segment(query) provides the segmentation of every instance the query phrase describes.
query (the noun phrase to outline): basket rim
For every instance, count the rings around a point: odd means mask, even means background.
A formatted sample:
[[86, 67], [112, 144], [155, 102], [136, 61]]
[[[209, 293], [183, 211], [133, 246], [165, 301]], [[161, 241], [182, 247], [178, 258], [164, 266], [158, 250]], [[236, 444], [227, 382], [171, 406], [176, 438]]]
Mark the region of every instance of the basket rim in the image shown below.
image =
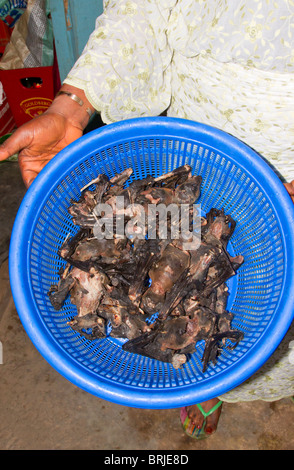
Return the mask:
[[[238, 154], [238, 165], [254, 179], [259, 187], [266, 189], [268, 195], [273, 204], [272, 208], [283, 229], [283, 243], [287, 248], [285, 258], [285, 279], [294, 286], [294, 206], [283, 184], [262, 157], [244, 143], [223, 131], [207, 125], [183, 119], [167, 117], [148, 117], [131, 119], [111, 124], [90, 132], [68, 146], [49, 162], [34, 181], [26, 193], [18, 211], [12, 231], [9, 255], [9, 268], [12, 294], [18, 314], [26, 332], [39, 352], [60, 374], [79, 387], [101, 398], [123, 405], [146, 408], [173, 408], [200, 402], [224, 394], [224, 389], [228, 391], [237, 386], [252, 375], [270, 356], [281, 342], [293, 319], [294, 289], [289, 289], [284, 281], [282, 293], [287, 290], [287, 298], [279, 301], [279, 330], [271, 320], [266, 332], [271, 334], [271, 341], [261, 345], [262, 335], [246, 355], [246, 360], [239, 360], [224, 371], [217, 374], [217, 382], [210, 378], [204, 379], [198, 383], [177, 388], [155, 389], [140, 387], [135, 388], [122, 383], [117, 384], [106, 378], [100, 377], [73, 359], [58, 343], [47, 328], [38, 311], [29, 277], [29, 258], [31, 243], [31, 237], [35, 224], [48, 193], [52, 188], [52, 180], [56, 188], [67, 172], [94, 153], [93, 146], [113, 145], [117, 142], [130, 139], [132, 132], [134, 138], [165, 136], [175, 139], [195, 139], [197, 135], [209, 140], [209, 146], [222, 146], [222, 152], [227, 149], [233, 161]], [[82, 156], [74, 158], [77, 151], [82, 151]]]

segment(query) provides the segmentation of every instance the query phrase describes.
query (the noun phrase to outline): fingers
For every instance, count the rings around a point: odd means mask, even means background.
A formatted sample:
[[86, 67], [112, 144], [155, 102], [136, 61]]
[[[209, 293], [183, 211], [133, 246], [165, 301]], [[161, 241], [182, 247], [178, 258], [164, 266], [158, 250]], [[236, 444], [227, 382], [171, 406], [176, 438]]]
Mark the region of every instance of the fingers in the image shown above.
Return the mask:
[[37, 175], [50, 160], [62, 149], [82, 135], [82, 130], [66, 120], [62, 114], [58, 113], [52, 113], [48, 114], [44, 113], [23, 125], [12, 134], [0, 147], [0, 161], [5, 160], [16, 153], [18, 153], [18, 160], [24, 183], [28, 188]]
[[286, 183], [285, 186], [288, 192], [291, 196], [294, 195], [294, 181], [293, 179], [290, 183]]
[[284, 185], [290, 196], [293, 202], [294, 202], [294, 180], [293, 180], [289, 183], [285, 183]]
[[50, 160], [50, 157], [45, 158], [39, 157], [33, 157], [23, 156], [20, 152], [19, 159], [19, 164], [21, 173], [25, 186], [28, 188], [39, 173]]
[[30, 188], [29, 187], [32, 183], [38, 174], [36, 171], [28, 170], [28, 171], [24, 173], [22, 171], [22, 176], [24, 183], [26, 187], [26, 188]]
[[6, 160], [11, 156], [17, 153], [24, 148], [30, 144], [31, 138], [29, 133], [23, 128], [18, 128], [0, 147], [0, 161]]

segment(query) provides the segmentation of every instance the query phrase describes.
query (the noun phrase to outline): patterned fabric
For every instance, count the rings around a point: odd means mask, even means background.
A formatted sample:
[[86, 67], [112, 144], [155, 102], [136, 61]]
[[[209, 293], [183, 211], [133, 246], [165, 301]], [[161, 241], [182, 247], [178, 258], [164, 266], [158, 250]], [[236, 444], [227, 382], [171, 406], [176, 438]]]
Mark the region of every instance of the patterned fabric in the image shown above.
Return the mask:
[[[166, 109], [168, 115], [199, 121], [222, 129], [247, 143], [270, 162], [283, 179], [294, 180], [294, 0], [244, 0], [240, 1], [218, 0], [109, 0], [104, 2], [104, 13], [97, 19], [95, 28], [82, 54], [64, 82], [84, 90], [88, 99], [101, 115], [104, 122], [109, 123], [133, 117], [160, 115]], [[293, 324], [280, 346], [262, 368], [247, 381], [222, 397], [222, 401], [243, 401], [261, 399], [270, 401], [294, 395], [294, 327]]]
[[292, 359], [294, 352], [294, 322], [282, 342], [270, 358], [258, 371], [242, 384], [219, 398], [224, 401], [229, 402], [252, 401], [256, 400], [273, 401], [292, 396], [294, 391], [294, 364]]

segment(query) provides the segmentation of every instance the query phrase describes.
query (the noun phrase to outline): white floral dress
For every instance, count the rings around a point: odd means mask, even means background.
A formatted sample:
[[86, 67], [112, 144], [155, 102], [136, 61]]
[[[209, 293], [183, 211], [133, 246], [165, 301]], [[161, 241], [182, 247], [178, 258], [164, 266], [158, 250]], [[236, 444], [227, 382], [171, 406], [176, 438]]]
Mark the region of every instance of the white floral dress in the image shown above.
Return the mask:
[[[167, 110], [168, 115], [199, 121], [222, 129], [247, 143], [266, 158], [288, 182], [294, 178], [294, 0], [135, 0], [131, 1], [109, 0], [104, 2], [104, 13], [97, 19], [95, 28], [82, 54], [64, 82], [84, 90], [88, 99], [101, 115], [104, 122], [109, 123], [133, 117], [158, 115]], [[263, 367], [248, 380], [220, 398], [225, 401], [274, 400], [294, 395], [294, 327], [293, 324], [282, 343]]]

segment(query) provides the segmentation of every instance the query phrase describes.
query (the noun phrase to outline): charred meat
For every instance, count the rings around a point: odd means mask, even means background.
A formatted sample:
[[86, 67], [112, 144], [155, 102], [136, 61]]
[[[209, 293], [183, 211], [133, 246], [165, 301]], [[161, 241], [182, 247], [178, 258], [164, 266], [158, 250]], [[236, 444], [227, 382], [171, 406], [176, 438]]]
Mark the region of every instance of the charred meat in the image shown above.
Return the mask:
[[73, 236], [68, 236], [57, 252], [66, 264], [60, 271], [58, 282], [50, 287], [48, 295], [53, 308], [59, 311], [68, 297], [76, 307], [77, 315], [68, 322], [71, 328], [88, 339], [95, 340], [109, 336], [124, 338], [123, 350], [172, 364], [176, 368], [181, 367], [195, 350], [197, 342], [204, 340], [205, 344], [202, 361], [204, 372], [211, 361], [214, 365], [223, 348], [232, 349], [243, 339], [243, 333], [232, 327], [233, 314], [226, 309], [228, 295], [227, 280], [234, 275], [244, 260], [242, 255], [232, 257], [227, 250], [228, 243], [237, 223], [221, 209], [212, 208], [205, 217], [201, 217], [201, 232], [197, 246], [186, 245], [182, 234], [177, 239], [172, 236], [175, 220], [169, 214], [166, 219], [166, 236], [162, 238], [158, 218], [152, 220], [155, 224], [151, 237], [149, 231], [150, 226], [149, 211], [150, 205], [158, 211], [160, 205], [170, 208], [188, 206], [188, 218], [192, 214], [194, 205], [199, 197], [202, 180], [201, 176], [193, 176], [190, 165], [185, 165], [158, 177], [147, 176], [143, 179], [130, 181], [133, 171], [129, 168], [111, 178], [102, 174], [82, 188], [80, 200], [72, 201], [68, 211], [79, 231]]

